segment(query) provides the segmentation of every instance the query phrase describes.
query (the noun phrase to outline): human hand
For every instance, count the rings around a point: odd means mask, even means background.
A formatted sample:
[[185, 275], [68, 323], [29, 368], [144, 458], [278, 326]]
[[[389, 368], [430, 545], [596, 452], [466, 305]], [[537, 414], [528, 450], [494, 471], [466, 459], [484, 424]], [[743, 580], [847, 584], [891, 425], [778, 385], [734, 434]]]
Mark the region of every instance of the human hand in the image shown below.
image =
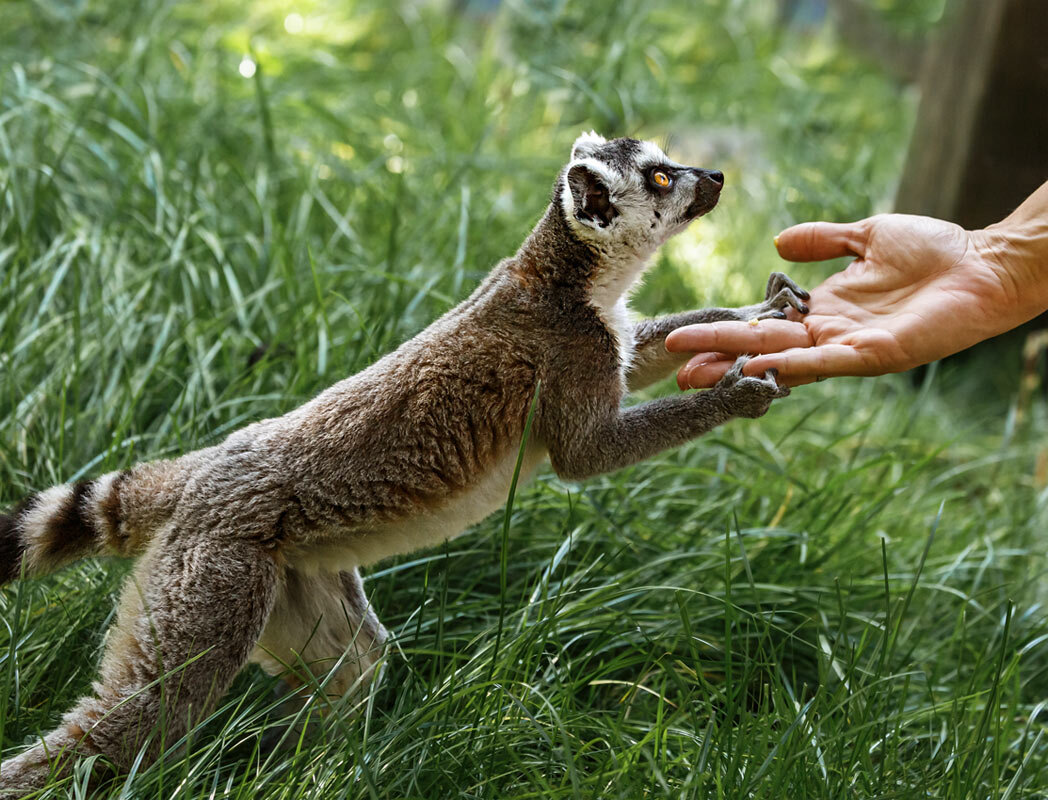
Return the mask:
[[763, 352], [746, 363], [745, 375], [760, 375], [769, 369], [777, 369], [780, 383], [793, 386], [832, 376], [875, 375], [905, 370], [946, 356], [1029, 320], [1048, 307], [1048, 280], [1040, 275], [1048, 265], [1032, 263], [1018, 252], [1003, 223], [980, 231], [967, 231], [957, 225], [928, 217], [889, 214], [847, 224], [813, 222], [790, 227], [775, 240], [780, 256], [791, 261], [811, 261], [854, 255], [856, 260], [811, 291], [810, 313], [799, 320], [762, 320], [757, 326], [739, 322], [719, 322], [678, 328], [665, 339], [668, 351], [698, 353], [677, 373], [680, 388], [703, 388], [713, 385], [730, 367], [738, 354]]

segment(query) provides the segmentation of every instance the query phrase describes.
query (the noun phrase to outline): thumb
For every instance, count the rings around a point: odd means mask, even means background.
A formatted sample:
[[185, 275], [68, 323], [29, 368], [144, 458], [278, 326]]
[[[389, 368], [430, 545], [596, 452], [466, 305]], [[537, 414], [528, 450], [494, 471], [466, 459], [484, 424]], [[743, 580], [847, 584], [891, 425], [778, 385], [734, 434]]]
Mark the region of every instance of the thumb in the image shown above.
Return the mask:
[[793, 226], [781, 232], [775, 239], [775, 245], [781, 257], [787, 260], [798, 262], [825, 260], [850, 255], [860, 257], [864, 257], [869, 228], [869, 219], [851, 223], [808, 222]]

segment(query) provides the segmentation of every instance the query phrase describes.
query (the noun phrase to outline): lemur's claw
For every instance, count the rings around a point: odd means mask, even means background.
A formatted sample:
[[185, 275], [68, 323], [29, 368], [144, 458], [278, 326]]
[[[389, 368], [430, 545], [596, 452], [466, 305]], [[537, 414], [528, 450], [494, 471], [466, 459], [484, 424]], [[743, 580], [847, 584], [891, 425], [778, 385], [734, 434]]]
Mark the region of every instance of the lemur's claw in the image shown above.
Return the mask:
[[740, 356], [712, 390], [722, 392], [725, 396], [725, 403], [733, 415], [739, 417], [755, 418], [765, 415], [773, 400], [788, 396], [790, 392], [789, 388], [778, 384], [776, 380], [777, 370], [771, 368], [765, 372], [763, 377], [751, 376], [744, 376], [742, 370], [745, 363], [749, 360], [750, 356]]
[[783, 288], [789, 288], [799, 297], [804, 300], [810, 299], [810, 294], [785, 274], [780, 272], [770, 273], [766, 289], [765, 299], [769, 300], [777, 294]]
[[778, 369], [774, 368], [765, 371], [765, 377], [766, 381], [774, 385], [776, 393], [775, 395], [776, 399], [783, 398], [790, 394], [790, 389], [788, 386], [780, 385], [777, 381]]
[[786, 310], [791, 307], [801, 314], [808, 314], [809, 306], [803, 301], [810, 299], [809, 293], [800, 287], [791, 279], [783, 273], [773, 272], [770, 276], [766, 288], [765, 301], [758, 308], [756, 319], [783, 319], [787, 318]]

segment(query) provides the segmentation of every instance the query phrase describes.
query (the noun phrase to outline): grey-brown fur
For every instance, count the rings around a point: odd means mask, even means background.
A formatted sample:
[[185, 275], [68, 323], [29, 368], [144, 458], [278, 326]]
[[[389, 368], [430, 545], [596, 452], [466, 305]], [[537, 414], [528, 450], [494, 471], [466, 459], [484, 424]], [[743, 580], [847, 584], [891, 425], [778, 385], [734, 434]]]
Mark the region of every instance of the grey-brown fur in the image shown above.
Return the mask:
[[[624, 393], [668, 374], [680, 363], [662, 347], [667, 332], [685, 323], [780, 316], [791, 306], [803, 313], [805, 293], [782, 276], [773, 276], [765, 303], [740, 309], [706, 309], [632, 324], [625, 315], [625, 297], [657, 246], [715, 205], [722, 175], [673, 164], [652, 143], [581, 136], [555, 185], [551, 206], [515, 256], [500, 263], [468, 299], [393, 353], [284, 416], [249, 425], [215, 447], [42, 493], [0, 520], [0, 579], [40, 575], [82, 555], [114, 553], [140, 558], [123, 594], [95, 688], [37, 745], [0, 765], [0, 789], [18, 793], [43, 785], [49, 773], [67, 774], [75, 755], [101, 754], [121, 769], [128, 769], [142, 746], [151, 760], [207, 713], [248, 659], [303, 684], [303, 670], [314, 671], [330, 694], [360, 697], [377, 671], [386, 633], [363, 593], [358, 567], [456, 535], [503, 504], [535, 388], [541, 386], [533, 432], [524, 459], [525, 478], [548, 456], [560, 476], [581, 478], [622, 467], [689, 440], [734, 417], [760, 417], [774, 398], [787, 394], [771, 377], [743, 377], [737, 367], [713, 389], [622, 408]], [[670, 189], [651, 187], [651, 168], [660, 164], [674, 173]]]

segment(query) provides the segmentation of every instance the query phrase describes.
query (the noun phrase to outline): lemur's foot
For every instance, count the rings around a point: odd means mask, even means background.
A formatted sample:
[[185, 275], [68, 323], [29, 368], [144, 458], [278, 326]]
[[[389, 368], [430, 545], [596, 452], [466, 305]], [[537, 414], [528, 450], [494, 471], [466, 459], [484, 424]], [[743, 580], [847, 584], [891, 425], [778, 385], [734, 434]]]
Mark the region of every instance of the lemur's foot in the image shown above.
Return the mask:
[[785, 397], [790, 393], [789, 388], [778, 384], [776, 380], [777, 370], [767, 370], [763, 377], [743, 375], [742, 369], [751, 356], [739, 356], [729, 370], [711, 390], [720, 393], [728, 410], [736, 417], [755, 418], [763, 416], [768, 410], [773, 400]]
[[763, 303], [753, 307], [756, 314], [751, 318], [756, 320], [772, 318], [781, 319], [786, 319], [786, 309], [791, 307], [801, 314], [808, 314], [809, 308], [804, 301], [810, 299], [810, 294], [782, 272], [772, 272], [769, 277], [766, 288], [765, 299]]

